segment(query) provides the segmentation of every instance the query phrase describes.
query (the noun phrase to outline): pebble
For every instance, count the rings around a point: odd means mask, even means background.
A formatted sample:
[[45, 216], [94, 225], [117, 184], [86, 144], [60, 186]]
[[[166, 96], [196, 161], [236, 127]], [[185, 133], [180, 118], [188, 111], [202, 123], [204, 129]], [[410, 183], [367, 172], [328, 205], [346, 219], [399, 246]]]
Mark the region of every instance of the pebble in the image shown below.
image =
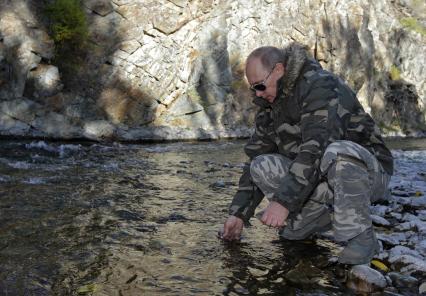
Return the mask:
[[411, 205], [411, 199], [407, 197], [405, 197], [393, 196], [393, 200], [400, 204], [405, 205]]
[[210, 187], [215, 188], [224, 188], [230, 186], [236, 186], [236, 183], [231, 181], [227, 181], [219, 180], [210, 185]]
[[380, 252], [379, 254], [375, 256], [376, 259], [383, 260], [387, 259], [389, 256], [388, 252], [384, 251], [385, 252]]
[[390, 272], [388, 275], [391, 279], [394, 286], [399, 287], [405, 287], [412, 288], [418, 285], [418, 281], [417, 279], [413, 277], [408, 275], [404, 275], [396, 272]]
[[390, 224], [390, 222], [384, 218], [377, 215], [371, 215], [372, 221], [374, 224], [384, 226], [389, 226]]
[[390, 213], [390, 216], [398, 220], [401, 220], [402, 218], [402, 214], [398, 213]]
[[389, 207], [382, 205], [375, 205], [370, 207], [371, 213], [374, 215], [383, 217], [389, 211]]
[[380, 272], [369, 267], [365, 265], [354, 265], [349, 272], [347, 283], [347, 287], [360, 293], [370, 293], [382, 290], [387, 286], [387, 282], [384, 276]]
[[411, 198], [411, 205], [415, 207], [425, 207], [426, 205], [426, 196], [420, 196], [422, 197], [417, 197]]
[[426, 256], [426, 240], [422, 240], [415, 245], [415, 248], [422, 256]]
[[400, 224], [396, 226], [395, 225], [395, 229], [399, 231], [402, 231], [411, 229], [413, 226], [411, 222], [405, 222]]
[[426, 293], [426, 282], [422, 283], [419, 287], [419, 294]]
[[388, 244], [395, 246], [395, 245], [399, 245], [402, 241], [406, 241], [407, 237], [405, 233], [401, 233], [395, 232], [396, 233], [386, 234], [378, 233], [377, 236], [378, 239]]
[[400, 256], [391, 257], [389, 258], [389, 262], [393, 264], [394, 268], [393, 269], [398, 269], [400, 268], [401, 273], [411, 273], [417, 271], [419, 271], [426, 272], [426, 261], [411, 255], [398, 255]]
[[391, 192], [393, 196], [404, 197], [408, 197], [411, 195], [407, 192], [402, 190], [392, 190], [392, 192]]
[[410, 249], [410, 248], [403, 246], [396, 246], [389, 250], [389, 258], [391, 258], [402, 255], [409, 255], [422, 259], [422, 257], [419, 253], [418, 251]]
[[218, 181], [217, 181], [214, 183], [210, 185], [210, 187], [223, 188], [225, 188], [225, 182], [221, 180], [220, 180]]
[[396, 292], [398, 291], [394, 291], [393, 289], [390, 289], [386, 288], [383, 292], [382, 296], [405, 296]]
[[426, 210], [418, 210], [417, 213], [417, 217], [422, 220], [426, 221]]
[[403, 221], [407, 221], [409, 222], [413, 221], [418, 220], [418, 217], [414, 215], [409, 213], [405, 213], [404, 215], [403, 213], [402, 219]]

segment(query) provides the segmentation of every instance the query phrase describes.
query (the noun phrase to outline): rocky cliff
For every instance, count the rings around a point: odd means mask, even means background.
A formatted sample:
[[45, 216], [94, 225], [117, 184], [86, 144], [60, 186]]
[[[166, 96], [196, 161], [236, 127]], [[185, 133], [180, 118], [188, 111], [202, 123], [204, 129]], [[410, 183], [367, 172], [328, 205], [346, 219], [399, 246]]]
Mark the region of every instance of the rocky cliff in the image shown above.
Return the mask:
[[426, 100], [426, 76], [423, 69], [426, 59], [426, 5], [424, 1], [390, 0], [367, 1], [317, 0], [292, 1], [262, 0], [245, 1], [241, 0], [82, 0], [81, 5], [87, 28], [87, 39], [84, 45], [73, 44], [74, 51], [65, 51], [52, 32], [52, 17], [45, 11], [55, 0], [0, 0], [0, 135], [8, 135], [70, 139], [75, 138], [134, 140], [149, 139], [199, 139], [244, 136], [249, 135], [255, 109], [244, 78], [244, 60], [248, 53], [258, 46], [267, 45], [282, 46], [292, 41], [297, 41], [309, 47], [313, 56], [326, 68], [340, 75], [353, 87], [366, 110], [371, 113], [387, 135], [419, 135], [425, 132]]

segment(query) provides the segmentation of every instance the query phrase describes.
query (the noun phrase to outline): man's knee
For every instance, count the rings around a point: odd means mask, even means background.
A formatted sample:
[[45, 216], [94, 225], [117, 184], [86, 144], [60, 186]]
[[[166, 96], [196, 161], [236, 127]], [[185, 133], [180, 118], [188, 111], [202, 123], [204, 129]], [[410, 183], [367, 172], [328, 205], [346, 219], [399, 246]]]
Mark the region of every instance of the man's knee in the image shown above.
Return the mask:
[[322, 174], [326, 174], [330, 169], [335, 168], [338, 161], [342, 161], [346, 162], [368, 169], [368, 163], [366, 163], [365, 158], [369, 158], [368, 157], [369, 152], [364, 148], [358, 144], [350, 141], [339, 141], [331, 143], [327, 148], [321, 160], [320, 169]]
[[285, 158], [283, 156], [276, 154], [264, 154], [256, 157], [251, 161], [250, 170], [251, 175], [254, 181], [259, 180], [263, 180], [275, 178], [277, 176], [282, 176], [286, 173], [287, 167]]

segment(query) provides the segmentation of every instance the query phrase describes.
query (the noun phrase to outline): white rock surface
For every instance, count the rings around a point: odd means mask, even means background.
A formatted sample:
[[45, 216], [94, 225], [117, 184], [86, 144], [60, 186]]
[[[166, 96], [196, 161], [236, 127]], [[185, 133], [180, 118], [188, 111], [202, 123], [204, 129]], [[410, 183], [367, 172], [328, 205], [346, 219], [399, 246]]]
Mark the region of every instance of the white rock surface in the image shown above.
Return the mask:
[[114, 136], [115, 128], [112, 124], [106, 121], [102, 121], [100, 120], [98, 121], [94, 121], [86, 123], [84, 127], [84, 133], [87, 138], [92, 139], [112, 138]]
[[[262, 45], [283, 46], [293, 40], [305, 44], [324, 66], [344, 78], [357, 93], [361, 102], [383, 125], [389, 127], [396, 114], [403, 130], [392, 133], [420, 134], [418, 127], [425, 118], [426, 85], [423, 78], [423, 63], [418, 62], [426, 59], [426, 42], [423, 35], [404, 23], [404, 18], [414, 22], [419, 14], [412, 1], [403, 4], [399, 1], [382, 0], [373, 2], [364, 0], [346, 1], [265, 1], [221, 0], [217, 1], [117, 0], [82, 0], [88, 20], [89, 43], [93, 45], [83, 65], [77, 65], [74, 75], [68, 74], [65, 82], [52, 63], [55, 51], [54, 43], [35, 14], [42, 2], [33, 0], [0, 1], [0, 100], [7, 101], [19, 99], [25, 96], [30, 100], [43, 104], [45, 108], [68, 117], [71, 111], [87, 109], [84, 101], [93, 101], [91, 112], [82, 112], [71, 120], [84, 138], [88, 134], [83, 127], [93, 121], [105, 120], [117, 126], [123, 126], [122, 132], [104, 133], [127, 140], [137, 140], [152, 136], [151, 129], [158, 129], [154, 136], [161, 139], [215, 138], [233, 136], [244, 136], [253, 123], [255, 112], [244, 75], [244, 61], [249, 52]], [[25, 129], [21, 123], [16, 122], [17, 128], [12, 128], [13, 120], [0, 129], [1, 134], [21, 133], [30, 136], [52, 136], [43, 130]], [[419, 207], [426, 204], [423, 198], [412, 199], [407, 197], [405, 201]], [[52, 98], [60, 90], [63, 97], [72, 97], [60, 104]], [[400, 75], [400, 80], [388, 79], [392, 68]], [[74, 103], [79, 96], [85, 97], [81, 105]], [[105, 90], [113, 94], [105, 99]], [[391, 89], [400, 91], [392, 94]], [[69, 59], [79, 60], [73, 56]]]

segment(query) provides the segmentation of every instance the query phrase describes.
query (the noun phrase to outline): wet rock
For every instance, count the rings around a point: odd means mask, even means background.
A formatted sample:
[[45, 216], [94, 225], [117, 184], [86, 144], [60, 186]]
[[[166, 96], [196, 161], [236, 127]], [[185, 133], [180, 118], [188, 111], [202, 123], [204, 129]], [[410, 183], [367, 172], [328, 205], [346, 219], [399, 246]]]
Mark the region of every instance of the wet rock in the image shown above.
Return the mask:
[[237, 294], [240, 295], [250, 295], [250, 291], [247, 289], [243, 287], [239, 284], [236, 284], [234, 287], [235, 292], [239, 293]]
[[205, 172], [209, 173], [212, 172], [220, 171], [220, 169], [212, 167], [208, 168]]
[[347, 287], [361, 293], [370, 293], [382, 290], [387, 286], [387, 282], [384, 276], [379, 272], [365, 265], [357, 265], [352, 267], [349, 273], [347, 283]]
[[127, 210], [118, 210], [115, 212], [118, 217], [124, 220], [131, 221], [140, 221], [144, 219], [143, 215], [137, 213], [131, 212]]
[[158, 251], [163, 253], [170, 254], [172, 253], [170, 249], [171, 248], [166, 247], [161, 241], [157, 240], [153, 240], [149, 242], [148, 247], [151, 251]]
[[396, 272], [390, 272], [388, 275], [392, 280], [393, 285], [397, 287], [405, 287], [412, 288], [418, 285], [418, 281], [417, 279], [413, 277], [408, 275], [404, 275]]
[[371, 215], [372, 221], [374, 224], [382, 226], [389, 226], [391, 225], [389, 221], [382, 217], [375, 215]]
[[177, 213], [173, 213], [169, 215], [170, 216], [159, 218], [157, 221], [157, 223], [162, 224], [164, 224], [168, 222], [181, 222], [190, 220], [183, 215]]
[[235, 186], [237, 185], [233, 182], [231, 181], [227, 181], [219, 180], [209, 186], [212, 188], [223, 188], [231, 186]]
[[284, 276], [287, 280], [295, 284], [302, 284], [302, 285], [318, 283], [322, 277], [322, 271], [310, 262], [306, 261], [300, 261], [295, 267], [295, 268], [286, 273]]
[[223, 188], [227, 187], [226, 186], [224, 181], [220, 180], [218, 181], [217, 181], [214, 183], [210, 185], [210, 187]]

